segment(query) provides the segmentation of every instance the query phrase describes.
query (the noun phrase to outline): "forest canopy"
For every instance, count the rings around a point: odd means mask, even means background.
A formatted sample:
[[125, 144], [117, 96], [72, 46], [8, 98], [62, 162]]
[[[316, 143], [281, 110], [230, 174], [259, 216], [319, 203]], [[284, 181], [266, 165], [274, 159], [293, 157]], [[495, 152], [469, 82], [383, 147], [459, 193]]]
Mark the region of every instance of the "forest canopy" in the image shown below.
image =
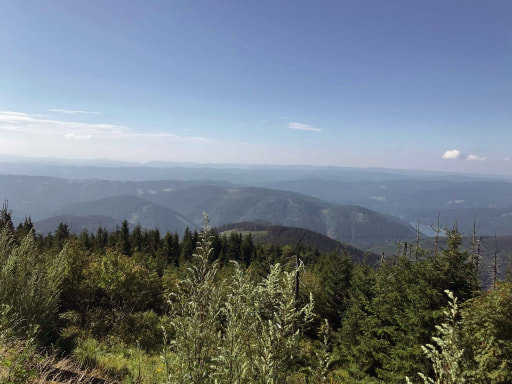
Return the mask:
[[255, 244], [250, 234], [220, 234], [208, 226], [208, 218], [201, 232], [186, 230], [181, 238], [177, 233], [160, 234], [158, 230], [130, 229], [125, 221], [115, 232], [98, 228], [97, 233], [72, 234], [64, 223], [54, 233], [43, 236], [35, 233], [30, 218], [14, 228], [9, 211], [4, 206], [0, 223], [0, 354], [3, 360], [0, 369], [0, 383], [33, 381], [54, 369], [53, 363], [40, 364], [48, 353], [73, 362], [78, 369], [95, 369], [111, 381], [155, 383], [365, 383], [444, 382], [506, 383], [512, 381], [512, 285], [509, 274], [505, 281], [496, 281], [491, 290], [482, 293], [478, 276], [478, 259], [473, 252], [462, 249], [462, 236], [455, 227], [447, 231], [446, 248], [423, 249], [419, 245], [399, 246], [395, 255], [383, 258], [379, 263], [353, 262], [347, 250], [340, 249], [325, 253], [296, 244], [281, 246]]

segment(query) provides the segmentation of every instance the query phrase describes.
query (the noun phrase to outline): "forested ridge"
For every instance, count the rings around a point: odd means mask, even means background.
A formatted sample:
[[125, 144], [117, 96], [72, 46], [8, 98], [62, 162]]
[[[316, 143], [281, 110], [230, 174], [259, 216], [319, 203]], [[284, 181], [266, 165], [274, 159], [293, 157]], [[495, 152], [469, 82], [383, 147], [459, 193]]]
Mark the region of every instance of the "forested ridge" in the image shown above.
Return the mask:
[[447, 239], [443, 245], [425, 249], [415, 244], [398, 244], [395, 255], [385, 255], [377, 265], [365, 261], [353, 262], [348, 251], [342, 247], [326, 253], [297, 244], [283, 246], [256, 244], [251, 236], [233, 232], [223, 236], [209, 227], [207, 216], [201, 232], [186, 230], [182, 236], [136, 227], [131, 230], [126, 221], [113, 232], [100, 228], [94, 233], [72, 234], [64, 223], [53, 234], [37, 235], [29, 218], [15, 227], [5, 205], [0, 220], [0, 383], [37, 382], [49, 377], [59, 362], [66, 361], [78, 371], [113, 382], [138, 383], [332, 383], [508, 383], [512, 381], [512, 270], [501, 282], [495, 277], [490, 291], [481, 291], [478, 275], [479, 261], [477, 253], [462, 248], [462, 234], [455, 228], [447, 228]]

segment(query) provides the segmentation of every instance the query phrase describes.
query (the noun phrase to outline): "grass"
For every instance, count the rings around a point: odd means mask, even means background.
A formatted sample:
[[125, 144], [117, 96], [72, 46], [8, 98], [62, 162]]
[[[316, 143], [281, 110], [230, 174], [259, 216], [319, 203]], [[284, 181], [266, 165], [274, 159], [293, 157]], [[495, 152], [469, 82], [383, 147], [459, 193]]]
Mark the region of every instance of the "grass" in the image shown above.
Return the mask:
[[160, 354], [152, 353], [148, 353], [135, 346], [129, 346], [113, 338], [109, 338], [106, 342], [102, 342], [90, 337], [86, 337], [79, 340], [77, 345], [73, 354], [76, 361], [84, 368], [95, 368], [123, 383], [130, 384], [134, 383], [141, 384], [154, 384], [161, 383], [166, 381], [164, 364]]

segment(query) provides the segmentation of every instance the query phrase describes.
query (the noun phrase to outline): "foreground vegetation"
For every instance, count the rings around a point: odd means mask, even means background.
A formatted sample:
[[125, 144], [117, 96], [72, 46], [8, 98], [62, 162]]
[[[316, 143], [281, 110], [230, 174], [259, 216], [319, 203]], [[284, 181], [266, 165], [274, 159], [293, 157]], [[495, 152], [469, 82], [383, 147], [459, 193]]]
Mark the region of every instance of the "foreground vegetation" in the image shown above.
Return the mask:
[[354, 264], [346, 252], [338, 251], [325, 254], [301, 247], [253, 245], [250, 236], [220, 236], [210, 229], [207, 220], [201, 233], [186, 232], [180, 241], [177, 234], [160, 235], [158, 231], [130, 230], [125, 222], [118, 231], [108, 232], [100, 228], [96, 234], [71, 235], [64, 224], [53, 235], [35, 236], [29, 218], [15, 229], [5, 206], [0, 221], [0, 383], [36, 382], [53, 370], [57, 361], [65, 358], [80, 369], [97, 370], [90, 374], [112, 381], [130, 383], [401, 383], [408, 381], [415, 383], [508, 383], [512, 381], [512, 282], [496, 281], [490, 292], [480, 292], [478, 280], [478, 257], [460, 248], [462, 237], [456, 228], [449, 230], [445, 249], [399, 248], [396, 256], [383, 259], [380, 265]]

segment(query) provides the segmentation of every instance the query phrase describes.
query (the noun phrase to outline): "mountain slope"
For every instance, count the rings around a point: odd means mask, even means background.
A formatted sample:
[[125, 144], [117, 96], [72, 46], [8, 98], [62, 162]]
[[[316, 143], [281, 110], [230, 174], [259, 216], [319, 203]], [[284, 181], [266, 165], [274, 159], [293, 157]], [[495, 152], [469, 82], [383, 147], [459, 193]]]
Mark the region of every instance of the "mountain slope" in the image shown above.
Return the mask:
[[68, 214], [84, 216], [91, 215], [103, 215], [111, 217], [120, 221], [127, 220], [130, 224], [135, 225], [140, 224], [143, 228], [158, 229], [162, 232], [168, 231], [182, 233], [187, 226], [192, 229], [196, 226], [190, 221], [180, 214], [168, 208], [134, 196], [114, 196], [90, 202], [80, 203], [67, 206], [59, 210], [57, 214]]
[[431, 224], [436, 223], [439, 213], [442, 224], [452, 225], [456, 218], [462, 231], [467, 231], [471, 229], [476, 215], [481, 234], [491, 235], [495, 233], [506, 235], [512, 235], [512, 221], [507, 216], [512, 210], [512, 182], [500, 180], [477, 180], [452, 177], [428, 180], [412, 179], [404, 179], [376, 181], [361, 181], [353, 182], [334, 180], [309, 179], [277, 182], [268, 184], [268, 188], [273, 188], [307, 194], [335, 203], [364, 206], [369, 209], [399, 217], [415, 225], [419, 222], [423, 225], [422, 230], [428, 231]]
[[96, 233], [99, 227], [110, 231], [115, 230], [116, 226], [120, 226], [121, 221], [114, 218], [102, 215], [89, 215], [85, 216], [71, 215], [57, 215], [59, 216], [54, 216], [35, 222], [34, 227], [37, 232], [45, 235], [49, 233], [53, 233], [61, 222], [67, 224], [69, 230], [73, 233], [79, 233], [83, 230], [87, 230], [91, 233]]
[[400, 239], [414, 238], [417, 234], [409, 225], [397, 219], [360, 207], [336, 205], [308, 196], [290, 192], [259, 188], [226, 188], [214, 186], [189, 188], [154, 194], [146, 198], [177, 211], [194, 221], [197, 225], [201, 224], [202, 212], [207, 212], [213, 226], [219, 226], [224, 224], [248, 221], [263, 221], [278, 225], [305, 228], [328, 236], [342, 242], [356, 243], [396, 241]]
[[328, 252], [335, 251], [339, 249], [346, 251], [354, 262], [360, 262], [366, 259], [367, 262], [374, 263], [380, 260], [380, 256], [372, 253], [367, 253], [359, 249], [337, 241], [319, 233], [302, 228], [290, 227], [252, 222], [243, 222], [228, 224], [215, 228], [220, 233], [225, 233], [233, 231], [237, 231], [243, 233], [251, 233], [254, 243], [278, 245], [295, 245], [300, 244], [307, 248], [317, 249], [321, 252]]
[[41, 220], [50, 216], [63, 207], [75, 203], [93, 201], [114, 196], [134, 196], [143, 197], [156, 193], [194, 186], [218, 183], [224, 185], [229, 183], [208, 181], [193, 181], [189, 182], [177, 180], [164, 180], [137, 182], [127, 182], [91, 179], [83, 180], [70, 180], [52, 177], [8, 175], [0, 175], [0, 199], [9, 201], [9, 206], [17, 217], [21, 219], [25, 216], [30, 216], [35, 220]]
[[76, 215], [80, 216], [101, 215], [140, 224], [145, 227], [181, 232], [186, 226], [197, 227], [202, 225], [202, 212], [208, 213], [213, 226], [236, 222], [261, 220], [275, 224], [309, 229], [329, 236], [340, 241], [360, 244], [385, 242], [415, 237], [415, 233], [407, 223], [361, 207], [342, 206], [298, 193], [262, 188], [225, 186], [226, 182], [212, 182], [205, 185], [198, 181], [191, 182], [175, 181], [124, 182], [99, 180], [71, 180], [43, 177], [13, 176], [0, 176], [0, 198], [9, 199], [9, 208], [13, 210], [18, 220], [30, 215], [35, 222], [57, 215]]

